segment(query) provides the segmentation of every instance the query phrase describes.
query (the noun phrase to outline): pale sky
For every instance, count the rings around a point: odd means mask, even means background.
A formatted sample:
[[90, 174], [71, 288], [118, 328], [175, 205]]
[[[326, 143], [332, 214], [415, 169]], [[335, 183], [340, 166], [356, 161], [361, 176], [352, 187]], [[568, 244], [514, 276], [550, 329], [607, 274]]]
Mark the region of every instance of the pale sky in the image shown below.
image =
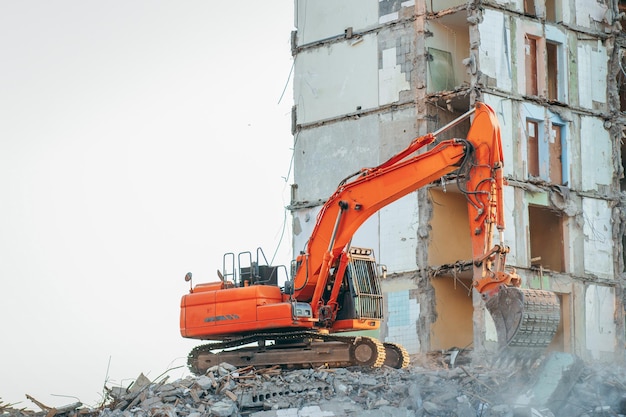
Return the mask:
[[[47, 405], [59, 406], [79, 401], [91, 406], [99, 404], [103, 385], [126, 386], [143, 371], [150, 379], [186, 363], [186, 354], [200, 342], [181, 338], [178, 325], [180, 297], [189, 290], [183, 275], [192, 270], [195, 282], [216, 281], [224, 252], [263, 249], [269, 258], [278, 249], [277, 264], [290, 262], [291, 229], [281, 237], [289, 195], [291, 148], [290, 111], [292, 103], [290, 33], [293, 28], [293, 0], [220, 2], [208, 0], [56, 0], [0, 1], [0, 401], [38, 410], [24, 395], [29, 394]], [[185, 367], [170, 372], [175, 380], [188, 374]]]

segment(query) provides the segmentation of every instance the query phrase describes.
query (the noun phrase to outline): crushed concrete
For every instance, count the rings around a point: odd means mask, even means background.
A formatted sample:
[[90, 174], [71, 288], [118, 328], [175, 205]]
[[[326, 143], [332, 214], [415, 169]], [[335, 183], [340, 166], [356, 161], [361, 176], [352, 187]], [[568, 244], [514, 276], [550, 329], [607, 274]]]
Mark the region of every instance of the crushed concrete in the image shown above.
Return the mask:
[[181, 416], [192, 417], [324, 417], [328, 416], [403, 417], [451, 416], [462, 417], [514, 417], [617, 416], [626, 415], [626, 369], [620, 366], [586, 364], [570, 354], [554, 353], [533, 367], [500, 367], [468, 364], [454, 367], [424, 357], [416, 359], [409, 369], [399, 370], [385, 367], [377, 369], [353, 368], [284, 370], [277, 367], [261, 369], [250, 367], [238, 369], [226, 363], [213, 367], [203, 376], [191, 376], [171, 382], [167, 377], [152, 382], [142, 374], [128, 387], [106, 387], [108, 397], [103, 405], [95, 409], [85, 408], [79, 402], [60, 408], [49, 408], [30, 397], [42, 411], [16, 409], [0, 400], [0, 417], [171, 417]]

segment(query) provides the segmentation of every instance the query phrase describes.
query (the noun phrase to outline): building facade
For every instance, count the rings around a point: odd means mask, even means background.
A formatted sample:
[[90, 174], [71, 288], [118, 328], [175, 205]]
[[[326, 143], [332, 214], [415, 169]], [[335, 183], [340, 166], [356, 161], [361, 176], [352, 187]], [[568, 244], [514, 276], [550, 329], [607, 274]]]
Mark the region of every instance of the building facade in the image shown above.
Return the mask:
[[[551, 348], [594, 360], [622, 359], [624, 346], [624, 225], [623, 136], [626, 106], [626, 45], [618, 0], [408, 1], [376, 0], [295, 0], [295, 28], [291, 38], [294, 61], [294, 180], [291, 205], [294, 254], [304, 248], [320, 208], [342, 179], [364, 167], [376, 166], [407, 146], [413, 138], [435, 131], [471, 108], [479, 100], [495, 108], [502, 130], [505, 164], [505, 243], [512, 249], [507, 260], [522, 278], [524, 287], [548, 289], [557, 293], [561, 302], [561, 325]], [[488, 348], [496, 335], [482, 300], [471, 291], [471, 249], [466, 200], [449, 178], [444, 178], [385, 207], [362, 226], [352, 244], [374, 248], [378, 261], [386, 266], [389, 275], [384, 282], [386, 318], [379, 335], [382, 340], [402, 343], [411, 354], [459, 347]], [[468, 120], [440, 138], [464, 137], [470, 124]]]

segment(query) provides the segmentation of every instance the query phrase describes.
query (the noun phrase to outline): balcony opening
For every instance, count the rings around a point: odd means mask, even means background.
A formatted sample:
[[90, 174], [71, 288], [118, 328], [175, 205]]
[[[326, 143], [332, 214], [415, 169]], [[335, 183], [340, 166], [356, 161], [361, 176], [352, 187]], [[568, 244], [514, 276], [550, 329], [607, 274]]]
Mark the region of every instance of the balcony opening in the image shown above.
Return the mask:
[[565, 272], [565, 265], [564, 248], [562, 216], [558, 213], [546, 207], [530, 205], [528, 208], [529, 220], [530, 254], [530, 262], [532, 267], [540, 268], [557, 272]]
[[532, 16], [536, 16], [536, 11], [535, 4], [534, 0], [524, 0], [524, 13], [527, 15]]
[[560, 7], [560, 0], [545, 0], [546, 18], [546, 22], [556, 23], [562, 20], [561, 16], [562, 14]]

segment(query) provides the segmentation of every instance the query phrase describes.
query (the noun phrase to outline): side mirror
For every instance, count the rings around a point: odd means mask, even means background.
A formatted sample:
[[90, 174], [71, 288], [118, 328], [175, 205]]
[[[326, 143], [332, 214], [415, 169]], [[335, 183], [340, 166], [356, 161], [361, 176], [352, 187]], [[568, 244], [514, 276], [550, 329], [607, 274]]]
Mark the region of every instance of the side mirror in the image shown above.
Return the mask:
[[293, 295], [294, 291], [294, 283], [295, 282], [287, 280], [289, 281], [285, 281], [284, 286], [284, 294], [289, 295]]

